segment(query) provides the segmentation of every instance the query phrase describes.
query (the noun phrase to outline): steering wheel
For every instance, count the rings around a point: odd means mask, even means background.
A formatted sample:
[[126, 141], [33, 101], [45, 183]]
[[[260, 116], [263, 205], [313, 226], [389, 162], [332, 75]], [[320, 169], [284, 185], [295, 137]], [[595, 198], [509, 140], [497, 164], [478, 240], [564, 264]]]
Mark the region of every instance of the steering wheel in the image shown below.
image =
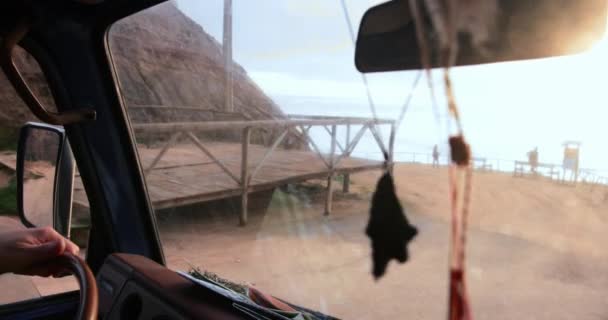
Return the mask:
[[70, 271], [76, 278], [79, 284], [80, 290], [80, 301], [76, 319], [85, 320], [93, 320], [97, 319], [98, 309], [98, 291], [95, 277], [84, 260], [77, 256], [70, 253], [64, 253], [56, 258], [56, 262], [62, 267]]

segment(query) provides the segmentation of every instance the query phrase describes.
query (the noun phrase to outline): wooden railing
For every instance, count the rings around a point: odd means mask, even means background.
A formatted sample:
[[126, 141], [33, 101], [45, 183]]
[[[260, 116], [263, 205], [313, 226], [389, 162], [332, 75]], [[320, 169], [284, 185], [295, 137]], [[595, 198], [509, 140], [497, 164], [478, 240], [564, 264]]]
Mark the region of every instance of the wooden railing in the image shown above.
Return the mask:
[[[169, 149], [177, 143], [181, 137], [189, 140], [218, 166], [225, 173], [241, 187], [241, 209], [239, 221], [242, 226], [247, 223], [248, 194], [252, 180], [289, 133], [301, 140], [312, 148], [322, 161], [327, 169], [327, 190], [325, 208], [325, 214], [330, 214], [332, 205], [332, 185], [338, 164], [345, 158], [350, 156], [364, 134], [368, 131], [372, 134], [382, 153], [386, 154], [388, 168], [392, 171], [395, 136], [395, 124], [393, 120], [346, 117], [338, 117], [295, 115], [290, 115], [288, 119], [274, 120], [224, 121], [165, 123], [143, 123], [133, 124], [132, 127], [136, 134], [149, 133], [170, 133], [170, 137], [150, 164], [144, 169], [146, 174], [150, 173]], [[213, 154], [203, 141], [198, 138], [197, 133], [224, 130], [241, 130], [241, 168], [240, 173], [232, 172], [224, 162]], [[272, 129], [280, 131], [278, 136], [274, 139], [258, 164], [250, 169], [249, 162], [249, 152], [252, 130], [261, 130]], [[308, 133], [312, 127], [322, 127], [327, 131], [331, 139], [329, 154], [324, 154], [317, 144]], [[378, 128], [381, 124], [390, 126], [390, 133], [387, 144], [384, 142]], [[338, 126], [346, 127], [344, 145], [337, 140]], [[349, 177], [345, 174], [343, 189], [348, 192]], [[354, 126], [358, 127], [357, 132], [351, 137], [351, 132]]]

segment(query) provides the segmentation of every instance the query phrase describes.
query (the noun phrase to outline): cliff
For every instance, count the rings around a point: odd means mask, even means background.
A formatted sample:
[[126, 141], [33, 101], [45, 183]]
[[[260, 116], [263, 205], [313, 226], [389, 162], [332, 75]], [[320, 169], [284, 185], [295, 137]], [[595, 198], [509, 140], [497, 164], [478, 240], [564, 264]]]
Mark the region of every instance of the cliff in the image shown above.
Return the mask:
[[[147, 122], [267, 119], [284, 117], [280, 109], [249, 77], [244, 69], [236, 63], [233, 67], [234, 91], [234, 112], [226, 113], [224, 107], [224, 67], [221, 44], [207, 33], [203, 28], [185, 15], [173, 3], [166, 3], [129, 17], [116, 23], [109, 32], [109, 45], [119, 78], [121, 91], [129, 111], [131, 121], [136, 123]], [[1, 134], [5, 136], [28, 120], [35, 120], [10, 86], [4, 76], [0, 76], [0, 125], [7, 133]], [[47, 105], [52, 104], [50, 93], [46, 87], [44, 78], [31, 58], [22, 52], [17, 59], [22, 72], [39, 96]], [[163, 105], [170, 108], [158, 108]]]

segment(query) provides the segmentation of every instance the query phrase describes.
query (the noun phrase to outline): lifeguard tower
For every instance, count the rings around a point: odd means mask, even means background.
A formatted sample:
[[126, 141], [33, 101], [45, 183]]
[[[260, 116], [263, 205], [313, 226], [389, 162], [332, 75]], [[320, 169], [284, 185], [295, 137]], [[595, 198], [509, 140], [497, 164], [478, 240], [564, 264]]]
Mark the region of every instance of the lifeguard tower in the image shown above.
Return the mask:
[[576, 182], [578, 180], [579, 170], [579, 159], [581, 142], [577, 141], [566, 141], [562, 144], [564, 147], [564, 154], [562, 166], [563, 168], [563, 175], [562, 180], [566, 182], [566, 174], [569, 173], [569, 177], [568, 181], [572, 182]]

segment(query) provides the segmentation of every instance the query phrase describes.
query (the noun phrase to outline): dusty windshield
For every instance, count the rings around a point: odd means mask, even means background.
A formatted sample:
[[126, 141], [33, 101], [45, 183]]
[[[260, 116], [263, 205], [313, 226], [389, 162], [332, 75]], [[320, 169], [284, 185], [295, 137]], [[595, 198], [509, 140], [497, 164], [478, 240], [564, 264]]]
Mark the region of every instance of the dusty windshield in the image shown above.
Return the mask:
[[[356, 31], [362, 13], [376, 1], [348, 1], [344, 8], [340, 1], [276, 1], [272, 2], [179, 0], [154, 7], [116, 23], [109, 32], [110, 49], [133, 131], [169, 268], [221, 281], [242, 294], [257, 292], [344, 319], [444, 318], [447, 308], [449, 232], [448, 155], [445, 101], [439, 94], [438, 108], [434, 109], [425, 80], [413, 87], [419, 71], [370, 74], [366, 84], [353, 65], [353, 44], [348, 21]], [[599, 319], [606, 315], [608, 253], [605, 249], [608, 201], [608, 155], [602, 147], [606, 133], [604, 84], [606, 48], [602, 43], [588, 53], [569, 57], [458, 68], [452, 71], [455, 92], [475, 159], [467, 261], [468, 288], [475, 317], [482, 319]], [[418, 228], [418, 235], [409, 247], [410, 260], [404, 264], [390, 262], [385, 276], [377, 281], [373, 279], [370, 242], [364, 231], [369, 219], [370, 200], [385, 166], [384, 153], [393, 164], [398, 197], [410, 222]], [[400, 122], [402, 108], [413, 89], [412, 99]], [[433, 77], [441, 93], [440, 75]]]

